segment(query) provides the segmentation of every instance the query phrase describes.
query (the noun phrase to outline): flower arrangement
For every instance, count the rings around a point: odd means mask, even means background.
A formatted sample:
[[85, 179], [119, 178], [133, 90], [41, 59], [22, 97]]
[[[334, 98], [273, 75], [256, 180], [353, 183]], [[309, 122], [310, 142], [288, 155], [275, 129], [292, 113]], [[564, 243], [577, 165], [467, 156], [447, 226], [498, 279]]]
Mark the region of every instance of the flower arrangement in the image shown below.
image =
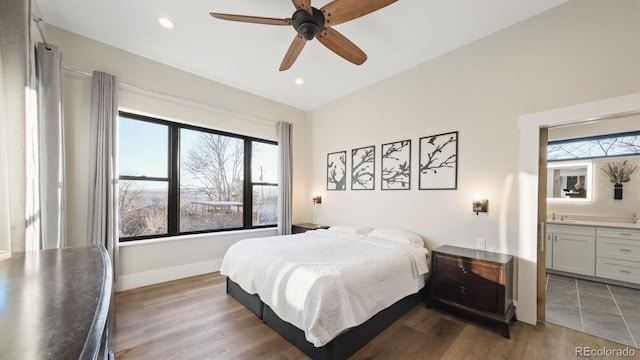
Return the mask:
[[611, 183], [619, 184], [630, 181], [630, 176], [638, 167], [638, 165], [633, 166], [629, 164], [627, 160], [620, 162], [609, 162], [599, 169], [609, 177]]

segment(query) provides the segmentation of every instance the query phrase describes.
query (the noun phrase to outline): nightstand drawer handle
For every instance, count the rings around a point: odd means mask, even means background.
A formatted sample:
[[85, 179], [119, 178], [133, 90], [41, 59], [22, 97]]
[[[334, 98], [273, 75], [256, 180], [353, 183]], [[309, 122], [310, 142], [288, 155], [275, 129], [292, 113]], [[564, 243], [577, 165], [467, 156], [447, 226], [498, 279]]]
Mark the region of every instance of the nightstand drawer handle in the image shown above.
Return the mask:
[[631, 274], [631, 271], [625, 270], [619, 270], [619, 272], [627, 274]]
[[467, 293], [467, 289], [463, 286], [462, 285], [459, 289], [459, 293], [462, 295], [465, 295]]
[[626, 252], [631, 252], [631, 250], [629, 249], [620, 248], [619, 251]]
[[461, 272], [466, 274], [468, 271], [464, 266], [460, 266], [459, 269]]

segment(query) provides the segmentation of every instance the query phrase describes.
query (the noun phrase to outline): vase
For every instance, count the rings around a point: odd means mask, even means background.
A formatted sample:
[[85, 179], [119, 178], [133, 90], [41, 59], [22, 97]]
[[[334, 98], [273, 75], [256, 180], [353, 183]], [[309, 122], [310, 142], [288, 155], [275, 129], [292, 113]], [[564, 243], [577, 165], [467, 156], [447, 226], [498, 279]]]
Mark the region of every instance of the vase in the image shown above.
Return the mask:
[[614, 198], [615, 200], [619, 200], [623, 198], [622, 194], [623, 186], [621, 183], [619, 184], [615, 184], [614, 187]]

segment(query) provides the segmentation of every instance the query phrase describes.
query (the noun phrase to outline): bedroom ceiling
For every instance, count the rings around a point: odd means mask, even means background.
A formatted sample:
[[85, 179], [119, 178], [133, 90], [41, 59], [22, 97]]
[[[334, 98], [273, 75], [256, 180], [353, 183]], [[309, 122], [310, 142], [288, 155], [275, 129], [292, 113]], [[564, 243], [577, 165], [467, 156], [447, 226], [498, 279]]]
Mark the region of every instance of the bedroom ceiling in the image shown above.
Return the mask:
[[[386, 78], [563, 3], [568, 0], [401, 0], [371, 14], [333, 27], [362, 49], [369, 57], [361, 67], [354, 65], [334, 54], [316, 40], [307, 43], [297, 60], [289, 70], [281, 72], [277, 69], [296, 33], [292, 27], [231, 22], [212, 18], [208, 12], [215, 12], [280, 18], [290, 17], [295, 9], [290, 0], [167, 0], [141, 1], [119, 0], [102, 1], [72, 0], [34, 0], [44, 22], [182, 70], [304, 110], [312, 109]], [[162, 28], [157, 21], [161, 17], [166, 17], [176, 25], [173, 29]], [[330, 0], [311, 0], [312, 7], [321, 8]], [[303, 78], [304, 84], [295, 84], [297, 78]]]

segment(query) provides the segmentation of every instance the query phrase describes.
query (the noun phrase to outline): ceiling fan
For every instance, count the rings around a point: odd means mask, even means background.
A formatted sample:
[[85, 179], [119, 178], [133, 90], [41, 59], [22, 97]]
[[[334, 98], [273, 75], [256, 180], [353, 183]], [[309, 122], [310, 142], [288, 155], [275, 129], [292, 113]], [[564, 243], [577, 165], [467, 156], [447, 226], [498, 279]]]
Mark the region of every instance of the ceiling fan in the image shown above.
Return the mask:
[[317, 38], [322, 44], [338, 55], [359, 66], [366, 61], [367, 55], [357, 46], [340, 33], [331, 27], [363, 16], [396, 2], [398, 0], [335, 0], [319, 9], [312, 7], [309, 0], [292, 0], [296, 10], [291, 17], [283, 19], [218, 13], [209, 13], [213, 17], [224, 20], [271, 25], [292, 25], [297, 34], [290, 46], [278, 70], [283, 71], [291, 67], [299, 55], [307, 41]]

